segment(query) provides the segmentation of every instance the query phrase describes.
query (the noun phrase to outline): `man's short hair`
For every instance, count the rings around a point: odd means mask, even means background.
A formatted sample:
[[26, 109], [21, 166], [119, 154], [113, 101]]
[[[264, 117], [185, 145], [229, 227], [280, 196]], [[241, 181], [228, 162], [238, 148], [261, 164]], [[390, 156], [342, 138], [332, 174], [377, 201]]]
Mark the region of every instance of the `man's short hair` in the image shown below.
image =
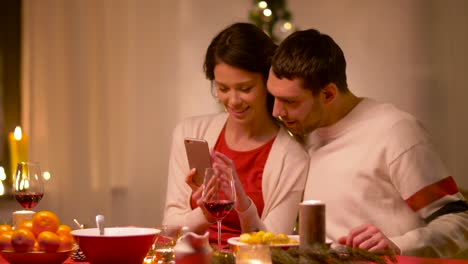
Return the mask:
[[330, 36], [321, 33], [317, 30], [313, 29], [301, 31], [295, 32], [286, 38], [279, 46], [272, 60], [272, 69], [277, 78], [298, 79], [303, 80], [305, 88], [311, 90], [314, 95], [317, 95], [323, 87], [330, 83], [334, 83], [338, 88], [340, 92], [347, 92], [348, 88], [346, 78], [346, 61], [342, 50]]

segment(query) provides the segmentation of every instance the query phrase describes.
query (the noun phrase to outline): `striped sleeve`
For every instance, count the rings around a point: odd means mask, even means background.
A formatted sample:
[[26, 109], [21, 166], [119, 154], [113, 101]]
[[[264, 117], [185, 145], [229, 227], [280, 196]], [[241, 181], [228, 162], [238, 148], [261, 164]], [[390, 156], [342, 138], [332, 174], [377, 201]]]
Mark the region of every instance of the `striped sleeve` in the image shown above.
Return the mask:
[[[428, 144], [423, 142], [412, 147], [402, 154], [391, 165], [390, 169], [393, 183], [400, 193], [407, 205], [424, 219], [428, 219], [440, 210], [445, 207], [444, 212], [449, 213], [453, 212], [447, 209], [447, 205], [464, 201], [464, 197], [460, 192], [454, 179], [449, 173], [438, 156]], [[462, 210], [458, 207], [452, 211], [457, 212]]]

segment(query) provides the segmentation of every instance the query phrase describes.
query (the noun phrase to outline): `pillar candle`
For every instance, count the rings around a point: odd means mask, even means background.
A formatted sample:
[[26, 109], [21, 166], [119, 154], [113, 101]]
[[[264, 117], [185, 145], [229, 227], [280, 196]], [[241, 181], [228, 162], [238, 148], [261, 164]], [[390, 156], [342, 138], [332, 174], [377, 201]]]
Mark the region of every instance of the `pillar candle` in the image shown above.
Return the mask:
[[324, 244], [325, 242], [326, 231], [325, 220], [325, 205], [323, 202], [315, 200], [308, 200], [310, 201], [305, 201], [299, 204], [299, 226], [300, 244], [300, 248], [305, 249], [311, 246], [316, 243]]
[[13, 212], [12, 217], [12, 223], [16, 230], [23, 222], [28, 220], [32, 220], [33, 216], [34, 216], [35, 212], [30, 210], [19, 210], [21, 211], [17, 211]]
[[20, 162], [25, 162], [28, 160], [27, 145], [28, 143], [26, 134], [22, 133], [21, 128], [17, 125], [14, 132], [10, 132], [9, 135], [10, 161], [11, 174], [13, 178], [16, 171], [17, 164]]

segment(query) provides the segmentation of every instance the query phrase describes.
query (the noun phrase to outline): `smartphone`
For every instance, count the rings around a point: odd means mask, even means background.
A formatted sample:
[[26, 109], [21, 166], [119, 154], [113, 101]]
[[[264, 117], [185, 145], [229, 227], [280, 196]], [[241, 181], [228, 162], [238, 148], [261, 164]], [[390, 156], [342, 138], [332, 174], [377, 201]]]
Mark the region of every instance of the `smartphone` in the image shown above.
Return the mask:
[[190, 169], [196, 168], [197, 172], [193, 180], [196, 185], [200, 186], [203, 182], [205, 170], [207, 168], [211, 168], [212, 164], [211, 163], [211, 158], [209, 149], [207, 141], [203, 139], [191, 138], [185, 138], [184, 141], [187, 157]]

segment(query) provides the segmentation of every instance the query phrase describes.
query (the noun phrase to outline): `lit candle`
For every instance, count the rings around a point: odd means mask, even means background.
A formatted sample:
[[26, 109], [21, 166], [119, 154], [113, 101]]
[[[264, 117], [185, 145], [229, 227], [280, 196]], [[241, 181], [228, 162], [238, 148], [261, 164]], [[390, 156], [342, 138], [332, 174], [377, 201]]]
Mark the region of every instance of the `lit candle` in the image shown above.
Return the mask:
[[11, 172], [12, 177], [14, 177], [17, 165], [20, 162], [25, 162], [28, 160], [27, 155], [28, 157], [27, 148], [27, 136], [24, 134], [19, 126], [17, 126], [14, 131], [9, 133], [10, 160]]
[[6, 175], [3, 167], [1, 165], [0, 168], [0, 196], [5, 194], [5, 189], [3, 185], [3, 181], [6, 180]]

